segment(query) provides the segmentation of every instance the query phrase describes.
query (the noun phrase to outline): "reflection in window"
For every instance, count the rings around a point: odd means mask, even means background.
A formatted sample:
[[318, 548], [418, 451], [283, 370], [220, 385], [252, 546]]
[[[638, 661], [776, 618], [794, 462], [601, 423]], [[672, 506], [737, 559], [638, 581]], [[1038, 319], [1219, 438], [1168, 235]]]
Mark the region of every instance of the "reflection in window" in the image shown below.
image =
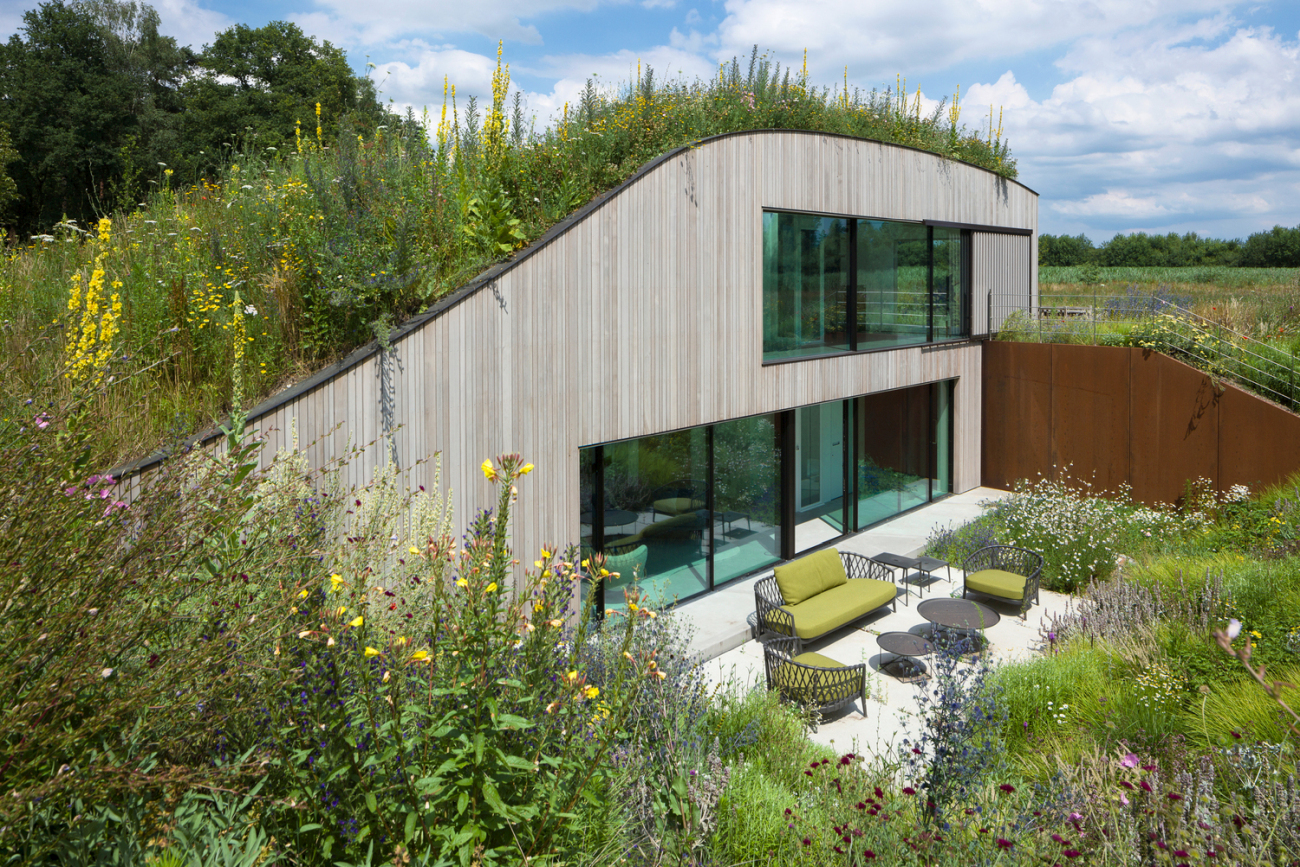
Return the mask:
[[788, 213], [765, 212], [763, 216], [763, 285], [764, 359], [795, 357], [848, 351], [849, 220]]
[[715, 425], [713, 436], [715, 484], [714, 497], [714, 581], [716, 585], [753, 571], [779, 560], [780, 492], [781, 453], [776, 415], [764, 415]]
[[623, 590], [638, 578], [643, 589], [664, 602], [694, 595], [708, 588], [707, 559], [709, 541], [707, 501], [707, 428], [697, 428], [603, 446], [603, 512], [598, 516], [592, 511], [582, 515], [584, 535], [594, 533], [598, 518], [603, 530], [602, 545], [608, 571], [621, 573], [607, 582], [605, 589], [606, 609], [620, 610], [625, 604]]
[[859, 220], [857, 224], [857, 257], [858, 349], [876, 349], [927, 342], [929, 314], [927, 227], [912, 223]]
[[937, 226], [933, 230], [933, 298], [934, 304], [933, 323], [935, 340], [940, 340], [966, 336], [968, 332], [964, 307], [965, 293], [963, 283], [963, 255], [962, 230]]

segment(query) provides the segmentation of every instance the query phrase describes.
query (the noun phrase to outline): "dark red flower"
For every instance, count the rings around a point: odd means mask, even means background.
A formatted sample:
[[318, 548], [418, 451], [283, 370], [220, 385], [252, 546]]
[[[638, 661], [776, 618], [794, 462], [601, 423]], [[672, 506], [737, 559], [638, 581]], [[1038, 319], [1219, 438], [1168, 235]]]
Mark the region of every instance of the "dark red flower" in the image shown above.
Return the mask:
[[1073, 849], [1065, 849], [1062, 853], [1066, 858], [1071, 859], [1079, 857], [1081, 853], [1077, 850]]
[[1012, 848], [1014, 844], [1010, 841], [1004, 838], [999, 837], [997, 840], [997, 844], [999, 848], [1006, 850]]
[[902, 792], [906, 795], [915, 795], [917, 791], [913, 788], [909, 786], [903, 788]]
[[1015, 791], [1015, 787], [1010, 784], [1004, 783], [999, 786], [1000, 790], [1005, 793], [1012, 793]]

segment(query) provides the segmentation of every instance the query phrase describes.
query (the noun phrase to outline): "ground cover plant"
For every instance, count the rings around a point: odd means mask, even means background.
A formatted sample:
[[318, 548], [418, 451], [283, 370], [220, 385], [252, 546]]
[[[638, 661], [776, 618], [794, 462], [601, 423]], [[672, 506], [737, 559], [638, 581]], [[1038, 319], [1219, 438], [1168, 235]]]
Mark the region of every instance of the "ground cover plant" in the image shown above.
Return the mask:
[[178, 454], [134, 497], [88, 471], [91, 397], [112, 385], [87, 378], [81, 405], [35, 400], [4, 441], [1, 641], [15, 675], [2, 681], [0, 851], [7, 862], [134, 864], [863, 864], [1220, 863], [1291, 864], [1300, 854], [1300, 801], [1291, 724], [1275, 699], [1212, 636], [1284, 680], [1300, 669], [1300, 559], [1294, 555], [1300, 480], [1257, 495], [1212, 496], [1204, 485], [1191, 487], [1180, 509], [1149, 509], [1073, 487], [1029, 484], [975, 525], [935, 535], [940, 554], [996, 539], [1062, 550], [1052, 582], [1073, 582], [1077, 601], [1043, 633], [1043, 653], [1029, 663], [997, 667], [955, 645], [936, 659], [934, 700], [922, 704], [916, 737], [896, 755], [836, 753], [807, 740], [803, 715], [764, 690], [706, 683], [670, 613], [646, 610], [632, 585], [625, 612], [600, 623], [575, 606], [581, 581], [603, 578], [601, 562], [558, 550], [511, 552], [508, 525], [526, 502], [530, 465], [511, 454], [485, 462], [483, 483], [497, 486], [498, 502], [456, 537], [447, 500], [406, 490], [390, 467], [363, 491], [344, 491], [289, 451], [258, 473], [255, 446], [235, 434], [229, 452]]
[[369, 340], [385, 339], [391, 328], [522, 246], [659, 155], [711, 135], [749, 129], [790, 128], [842, 133], [914, 146], [1014, 177], [1015, 164], [997, 125], [975, 130], [962, 124], [956, 99], [931, 112], [921, 112], [918, 92], [899, 86], [869, 93], [815, 85], [808, 69], [785, 69], [756, 52], [746, 61], [732, 61], [710, 80], [675, 81], [639, 67], [631, 81], [608, 90], [590, 83], [580, 99], [542, 129], [510, 93], [509, 67], [502, 61], [495, 72], [491, 105], [459, 100], [451, 83], [439, 113], [376, 125], [370, 114], [331, 115], [329, 99], [303, 109], [284, 142], [241, 137], [217, 170], [191, 183], [160, 165], [148, 196], [94, 225], [67, 220], [11, 249], [0, 265], [0, 328], [4, 351], [20, 360], [5, 371], [3, 415], [17, 416], [16, 404], [42, 383], [54, 381], [70, 346], [89, 345], [113, 389], [93, 407], [102, 431], [93, 444], [98, 464], [106, 467], [204, 427]]

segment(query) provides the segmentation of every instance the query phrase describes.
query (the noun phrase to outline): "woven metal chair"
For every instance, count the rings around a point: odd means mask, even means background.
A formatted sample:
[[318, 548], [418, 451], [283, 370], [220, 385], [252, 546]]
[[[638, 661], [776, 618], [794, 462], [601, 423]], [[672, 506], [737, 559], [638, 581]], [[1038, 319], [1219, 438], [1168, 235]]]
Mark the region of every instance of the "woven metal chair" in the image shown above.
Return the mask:
[[812, 729], [816, 732], [818, 717], [851, 705], [860, 697], [864, 715], [866, 711], [866, 664], [844, 665], [820, 654], [802, 652], [802, 643], [798, 637], [769, 639], [764, 645], [764, 658], [768, 690], [777, 690], [782, 699], [802, 706], [812, 714]]
[[1022, 620], [1027, 618], [1027, 609], [1032, 604], [1039, 604], [1039, 587], [1043, 562], [1042, 555], [1032, 551], [1012, 546], [998, 545], [980, 549], [968, 557], [962, 565], [966, 577], [963, 588], [963, 599], [970, 592], [1019, 603], [1019, 614]]
[[[769, 576], [755, 582], [755, 597], [757, 628], [757, 636], [761, 639], [769, 633], [779, 636], [792, 636], [796, 635], [793, 615], [781, 607], [786, 604], [774, 576]], [[839, 550], [848, 580], [869, 578], [894, 583], [894, 573], [883, 565], [863, 555]], [[892, 608], [896, 611], [896, 601], [891, 601]]]

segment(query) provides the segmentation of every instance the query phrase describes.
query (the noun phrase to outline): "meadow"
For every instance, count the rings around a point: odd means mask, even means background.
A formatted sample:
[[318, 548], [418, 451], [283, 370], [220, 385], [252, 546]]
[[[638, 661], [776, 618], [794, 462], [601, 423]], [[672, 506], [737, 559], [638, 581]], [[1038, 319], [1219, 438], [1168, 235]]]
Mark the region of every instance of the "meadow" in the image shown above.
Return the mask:
[[102, 432], [91, 445], [97, 465], [109, 467], [180, 440], [237, 412], [371, 340], [383, 340], [392, 328], [542, 235], [547, 229], [624, 181], [657, 156], [705, 137], [745, 129], [789, 128], [840, 133], [915, 146], [1015, 177], [1015, 164], [996, 124], [981, 132], [962, 125], [956, 100], [926, 114], [904, 81], [882, 93], [814, 86], [807, 69], [784, 69], [755, 52], [746, 63], [733, 60], [708, 81], [660, 79], [648, 66], [622, 86], [606, 90], [592, 84], [545, 129], [536, 129], [518, 100], [509, 100], [509, 67], [499, 58], [490, 106], [459, 100], [450, 82], [440, 112], [371, 130], [351, 118], [301, 117], [288, 148], [262, 147], [245, 138], [213, 176], [190, 185], [173, 184], [174, 170], [159, 164], [150, 193], [132, 210], [104, 215], [97, 226], [63, 223], [8, 250], [0, 267], [0, 410], [10, 418], [47, 383], [61, 383], [64, 398], [85, 379], [112, 383], [94, 408]]

